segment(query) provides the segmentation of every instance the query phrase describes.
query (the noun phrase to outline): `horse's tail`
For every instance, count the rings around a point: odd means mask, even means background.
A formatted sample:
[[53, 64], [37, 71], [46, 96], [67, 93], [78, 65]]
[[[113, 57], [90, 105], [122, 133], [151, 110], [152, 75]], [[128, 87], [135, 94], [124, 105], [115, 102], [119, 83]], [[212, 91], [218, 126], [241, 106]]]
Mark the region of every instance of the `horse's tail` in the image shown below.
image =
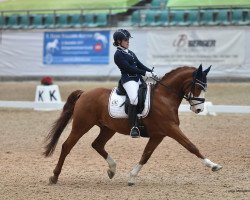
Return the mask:
[[45, 150], [43, 154], [46, 158], [47, 157], [53, 154], [54, 151], [60, 136], [61, 136], [61, 134], [69, 122], [72, 117], [76, 101], [77, 101], [83, 92], [82, 90], [76, 90], [70, 94], [64, 106], [61, 114], [59, 118], [54, 122], [50, 131], [48, 135], [45, 140], [45, 142], [48, 142], [46, 146], [45, 145]]

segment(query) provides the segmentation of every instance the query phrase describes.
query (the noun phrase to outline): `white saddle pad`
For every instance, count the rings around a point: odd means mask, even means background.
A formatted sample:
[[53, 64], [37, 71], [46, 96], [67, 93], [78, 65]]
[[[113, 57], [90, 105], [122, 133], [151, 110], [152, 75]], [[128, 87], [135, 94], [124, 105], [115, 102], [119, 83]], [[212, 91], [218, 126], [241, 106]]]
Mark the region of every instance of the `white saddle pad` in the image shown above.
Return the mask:
[[[112, 91], [109, 98], [109, 102], [108, 107], [109, 113], [112, 118], [128, 118], [128, 116], [125, 112], [125, 104], [124, 104], [126, 96], [118, 95], [116, 92], [117, 87], [114, 87]], [[150, 85], [147, 85], [147, 90], [146, 94], [145, 105], [144, 109], [141, 114], [139, 114], [137, 115], [143, 118], [144, 118], [148, 115], [150, 107]]]

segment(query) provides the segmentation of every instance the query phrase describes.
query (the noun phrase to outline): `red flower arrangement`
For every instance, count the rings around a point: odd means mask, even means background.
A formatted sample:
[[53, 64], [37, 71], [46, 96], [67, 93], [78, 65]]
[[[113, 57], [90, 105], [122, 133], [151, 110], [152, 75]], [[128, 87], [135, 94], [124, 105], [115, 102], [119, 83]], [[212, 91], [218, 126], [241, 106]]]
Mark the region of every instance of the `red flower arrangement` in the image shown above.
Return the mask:
[[52, 77], [48, 76], [46, 76], [42, 78], [41, 81], [41, 85], [52, 85], [53, 84], [53, 80]]

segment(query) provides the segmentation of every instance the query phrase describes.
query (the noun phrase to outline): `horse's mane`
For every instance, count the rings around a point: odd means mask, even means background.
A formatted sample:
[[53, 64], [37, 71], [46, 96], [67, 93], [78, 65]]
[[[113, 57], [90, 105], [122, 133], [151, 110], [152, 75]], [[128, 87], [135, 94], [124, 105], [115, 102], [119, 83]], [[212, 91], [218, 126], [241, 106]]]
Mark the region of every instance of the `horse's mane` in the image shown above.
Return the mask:
[[[172, 70], [164, 75], [160, 80], [161, 81], [165, 80], [166, 79], [171, 79], [169, 78], [176, 74], [180, 74], [178, 73], [185, 70], [194, 69], [194, 70], [197, 68], [188, 66], [182, 66], [184, 67], [179, 67], [175, 69]], [[155, 85], [156, 86], [158, 85], [158, 81]]]
[[185, 66], [181, 67], [179, 67], [175, 69], [174, 69], [171, 71], [165, 74], [161, 79], [162, 80], [166, 79], [173, 75], [174, 74], [175, 74], [181, 71], [188, 69], [197, 69], [195, 67]]

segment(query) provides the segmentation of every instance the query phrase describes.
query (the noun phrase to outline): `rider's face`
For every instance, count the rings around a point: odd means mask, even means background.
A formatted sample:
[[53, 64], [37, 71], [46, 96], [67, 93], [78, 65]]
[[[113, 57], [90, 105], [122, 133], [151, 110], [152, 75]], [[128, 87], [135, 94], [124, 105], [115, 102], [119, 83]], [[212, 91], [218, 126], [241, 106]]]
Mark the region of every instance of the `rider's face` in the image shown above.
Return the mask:
[[121, 46], [126, 49], [130, 48], [129, 47], [129, 39], [123, 39], [120, 44], [120, 46]]

